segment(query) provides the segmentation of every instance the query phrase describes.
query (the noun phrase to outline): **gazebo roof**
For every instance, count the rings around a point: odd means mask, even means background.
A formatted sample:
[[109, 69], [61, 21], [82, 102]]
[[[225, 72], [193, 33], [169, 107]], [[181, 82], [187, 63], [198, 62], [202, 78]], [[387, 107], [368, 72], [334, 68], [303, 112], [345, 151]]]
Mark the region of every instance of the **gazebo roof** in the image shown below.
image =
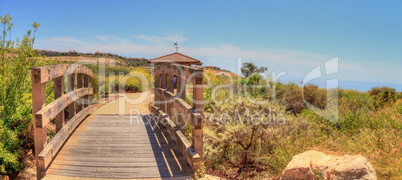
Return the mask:
[[160, 64], [165, 63], [176, 63], [181, 64], [186, 63], [184, 64], [198, 65], [202, 65], [202, 62], [199, 60], [188, 56], [177, 52], [173, 53], [155, 58], [156, 59], [147, 60], [148, 63]]

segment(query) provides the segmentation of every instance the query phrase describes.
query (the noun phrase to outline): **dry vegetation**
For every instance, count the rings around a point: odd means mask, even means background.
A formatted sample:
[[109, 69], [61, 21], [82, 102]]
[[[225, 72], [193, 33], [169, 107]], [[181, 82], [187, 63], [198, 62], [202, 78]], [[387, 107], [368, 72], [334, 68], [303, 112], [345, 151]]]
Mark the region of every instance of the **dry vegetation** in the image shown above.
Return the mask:
[[[306, 107], [303, 102], [301, 86], [291, 83], [285, 84], [276, 84], [275, 93], [276, 104], [272, 101], [273, 88], [258, 87], [249, 89], [252, 99], [245, 97], [243, 86], [234, 86], [235, 97], [229, 98], [230, 93], [228, 88], [219, 90], [216, 94], [216, 99], [225, 101], [220, 102], [210, 101], [212, 97], [212, 89], [206, 88], [204, 95], [205, 126], [204, 133], [205, 164], [207, 173], [229, 178], [252, 178], [259, 179], [263, 177], [278, 177], [294, 155], [313, 149], [327, 153], [340, 155], [347, 154], [359, 154], [367, 158], [374, 166], [379, 179], [402, 179], [402, 103], [401, 94], [394, 89], [385, 87], [381, 88], [374, 88], [368, 92], [363, 92], [347, 89], [339, 89], [339, 120], [335, 123], [330, 122]], [[325, 108], [327, 101], [335, 101], [326, 97], [326, 90], [310, 84], [303, 88], [306, 101], [319, 108]], [[215, 76], [210, 73], [213, 85], [228, 84], [230, 80]], [[254, 104], [251, 100], [267, 100], [266, 104], [260, 105]], [[252, 115], [264, 113], [269, 115], [253, 117]], [[248, 83], [243, 79], [239, 83], [243, 85]], [[259, 84], [266, 84], [270, 82], [261, 80]], [[239, 103], [238, 91], [242, 91]], [[238, 117], [243, 114], [243, 119]], [[226, 116], [218, 116], [226, 113]]]

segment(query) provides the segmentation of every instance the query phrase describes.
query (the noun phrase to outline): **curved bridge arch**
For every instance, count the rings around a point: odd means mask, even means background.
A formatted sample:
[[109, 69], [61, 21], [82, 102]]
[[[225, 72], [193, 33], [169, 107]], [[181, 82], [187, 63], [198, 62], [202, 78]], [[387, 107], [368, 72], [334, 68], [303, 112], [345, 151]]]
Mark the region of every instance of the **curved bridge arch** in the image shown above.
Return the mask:
[[[56, 178], [61, 175], [97, 178], [95, 177], [112, 178], [121, 177], [129, 178], [187, 177], [200, 167], [203, 152], [202, 148], [203, 108], [202, 96], [203, 92], [203, 69], [187, 66], [169, 64], [155, 69], [155, 100], [149, 109], [154, 114], [149, 114], [148, 110], [139, 114], [144, 124], [131, 125], [133, 115], [109, 114], [102, 114], [105, 109], [98, 109], [101, 104], [92, 104], [93, 90], [90, 83], [93, 73], [90, 69], [80, 65], [69, 65], [64, 64], [44, 67], [35, 67], [31, 68], [35, 155], [37, 170], [37, 179], [48, 178]], [[55, 100], [51, 104], [45, 105], [45, 84], [53, 79]], [[185, 100], [185, 93], [174, 94], [175, 90], [174, 80], [175, 76], [177, 80], [177, 92], [186, 92], [186, 84], [193, 83], [193, 105], [188, 104]], [[47, 128], [52, 119], [55, 119], [56, 134], [48, 143]], [[187, 140], [183, 132], [186, 122], [192, 127], [191, 142]], [[68, 76], [68, 91], [64, 95], [64, 76]], [[172, 115], [174, 110], [183, 115], [177, 118]], [[103, 139], [108, 142], [99, 147], [98, 140]], [[122, 108], [118, 106], [111, 109], [117, 109]], [[148, 106], [147, 101], [142, 106]], [[127, 162], [132, 165], [126, 167]], [[104, 149], [108, 153], [102, 153]], [[124, 141], [124, 144], [117, 146]], [[124, 133], [124, 137], [119, 135]]]
[[[73, 65], [63, 64], [55, 65], [43, 67], [32, 67], [31, 71], [32, 85], [33, 120], [34, 124], [34, 132], [35, 154], [37, 169], [37, 178], [39, 179], [43, 177], [46, 169], [67, 138], [77, 126], [92, 110], [92, 106], [88, 106], [91, 101], [90, 96], [94, 93], [89, 82], [93, 75], [93, 71], [86, 67], [81, 65], [71, 64]], [[54, 80], [54, 91], [55, 101], [45, 106], [45, 83], [51, 80]], [[56, 124], [56, 136], [47, 144], [47, 126], [53, 118], [55, 118]], [[64, 95], [64, 76], [68, 75], [68, 93]], [[68, 123], [65, 118], [64, 109], [64, 108], [68, 107]], [[76, 102], [79, 98], [79, 104], [77, 109]], [[74, 89], [76, 85], [78, 89]]]

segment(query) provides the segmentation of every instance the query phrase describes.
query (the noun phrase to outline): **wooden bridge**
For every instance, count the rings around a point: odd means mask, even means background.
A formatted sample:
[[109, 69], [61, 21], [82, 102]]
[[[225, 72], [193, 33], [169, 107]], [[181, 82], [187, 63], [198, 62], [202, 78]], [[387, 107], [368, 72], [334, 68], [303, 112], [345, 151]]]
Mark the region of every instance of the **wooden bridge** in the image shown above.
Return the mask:
[[[91, 86], [91, 80], [94, 74], [89, 68], [79, 65], [64, 65], [58, 65], [32, 68], [32, 93], [35, 151], [35, 156], [37, 168], [37, 179], [43, 179], [86, 178], [118, 178], [122, 179], [145, 178], [190, 178], [200, 166], [203, 153], [203, 110], [203, 69], [184, 65], [168, 64], [157, 67], [153, 70], [155, 82], [155, 88], [141, 94], [119, 94], [113, 97], [95, 100], [92, 98], [94, 90]], [[54, 82], [54, 101], [46, 105], [45, 100], [45, 89], [46, 83], [51, 83]], [[186, 102], [186, 84], [193, 84], [193, 101], [191, 105]], [[56, 133], [52, 139], [48, 138], [48, 130], [54, 123]], [[186, 126], [191, 128], [191, 142], [188, 141], [184, 133]], [[67, 76], [68, 92], [64, 93], [64, 76]]]

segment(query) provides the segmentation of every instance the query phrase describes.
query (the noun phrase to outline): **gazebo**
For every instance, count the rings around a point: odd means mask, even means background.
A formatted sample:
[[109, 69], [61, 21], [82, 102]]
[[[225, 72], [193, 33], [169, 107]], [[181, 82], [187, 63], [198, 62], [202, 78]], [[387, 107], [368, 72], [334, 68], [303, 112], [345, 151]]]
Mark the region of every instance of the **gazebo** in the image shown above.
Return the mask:
[[158, 57], [154, 59], [147, 60], [148, 63], [156, 65], [159, 65], [167, 63], [175, 63], [189, 66], [194, 65], [202, 65], [202, 62], [199, 60], [183, 54], [178, 52], [177, 52]]

